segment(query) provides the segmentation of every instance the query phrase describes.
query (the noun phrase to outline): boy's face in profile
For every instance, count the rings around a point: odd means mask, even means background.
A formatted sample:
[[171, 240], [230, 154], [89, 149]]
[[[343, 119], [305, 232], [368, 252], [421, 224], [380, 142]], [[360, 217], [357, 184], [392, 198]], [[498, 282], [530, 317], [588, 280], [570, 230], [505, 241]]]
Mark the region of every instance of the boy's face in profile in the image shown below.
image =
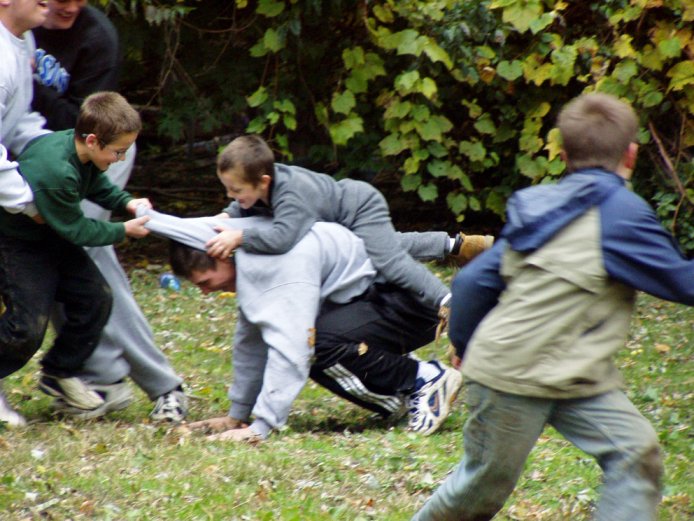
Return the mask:
[[229, 260], [221, 260], [217, 259], [215, 262], [215, 268], [205, 270], [205, 271], [194, 270], [188, 279], [199, 288], [203, 294], [207, 294], [217, 291], [223, 291], [236, 292], [236, 275], [235, 264]]
[[218, 171], [218, 176], [221, 182], [224, 186], [228, 197], [237, 201], [241, 208], [248, 209], [252, 207], [258, 200], [262, 200], [267, 204], [268, 192], [270, 181], [270, 177], [266, 175], [262, 177], [261, 181], [258, 185], [254, 185], [245, 179], [242, 167], [240, 166], [221, 172]]
[[115, 140], [108, 144], [102, 145], [97, 136], [93, 134], [86, 135], [85, 142], [87, 149], [87, 159], [95, 164], [99, 170], [105, 171], [111, 164], [124, 159], [127, 151], [135, 141], [138, 135], [137, 131], [129, 133], [120, 134]]

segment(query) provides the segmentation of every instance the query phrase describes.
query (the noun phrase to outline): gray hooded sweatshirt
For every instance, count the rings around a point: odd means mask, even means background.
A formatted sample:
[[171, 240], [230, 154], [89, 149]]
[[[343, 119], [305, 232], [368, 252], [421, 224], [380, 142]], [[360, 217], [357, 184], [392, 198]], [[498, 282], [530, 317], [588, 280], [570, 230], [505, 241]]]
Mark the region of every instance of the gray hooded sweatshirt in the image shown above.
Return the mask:
[[[318, 222], [289, 252], [279, 255], [252, 254], [240, 249], [235, 252], [237, 300], [239, 314], [234, 337], [233, 362], [235, 375], [228, 395], [232, 403], [229, 416], [246, 421], [253, 414], [252, 430], [264, 437], [273, 429], [279, 428], [286, 423], [291, 406], [308, 379], [313, 351], [312, 342], [316, 317], [323, 302], [346, 303], [365, 292], [376, 278], [376, 271], [367, 255], [362, 240], [339, 224]], [[183, 219], [140, 208], [137, 215], [149, 215], [152, 219], [145, 225], [155, 234], [175, 240], [204, 251], [206, 242], [216, 235], [215, 226], [237, 229], [271, 226], [271, 219], [259, 217], [223, 219], [212, 217]]]

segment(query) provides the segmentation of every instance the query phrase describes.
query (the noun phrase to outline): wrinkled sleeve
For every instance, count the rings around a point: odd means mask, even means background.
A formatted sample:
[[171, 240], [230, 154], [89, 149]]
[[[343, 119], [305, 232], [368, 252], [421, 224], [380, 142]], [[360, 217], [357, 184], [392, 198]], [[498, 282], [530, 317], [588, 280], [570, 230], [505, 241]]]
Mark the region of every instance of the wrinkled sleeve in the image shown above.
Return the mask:
[[502, 239], [496, 241], [493, 247], [480, 255], [458, 272], [452, 283], [451, 312], [449, 326], [449, 337], [456, 350], [457, 355], [462, 358], [469, 341], [477, 327], [491, 309], [495, 307], [501, 293], [505, 288], [505, 283], [500, 273], [502, 255], [507, 246], [507, 242]]

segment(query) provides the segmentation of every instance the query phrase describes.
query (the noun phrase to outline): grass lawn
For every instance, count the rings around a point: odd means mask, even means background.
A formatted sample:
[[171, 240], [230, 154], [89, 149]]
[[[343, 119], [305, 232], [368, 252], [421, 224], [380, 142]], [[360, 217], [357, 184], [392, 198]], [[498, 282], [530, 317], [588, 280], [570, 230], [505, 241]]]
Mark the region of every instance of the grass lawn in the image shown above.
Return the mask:
[[[371, 418], [369, 414], [309, 383], [297, 400], [286, 429], [256, 447], [205, 441], [204, 437], [182, 437], [166, 425], [152, 424], [147, 418], [152, 406], [142, 391], [133, 386], [137, 400], [128, 408], [100, 420], [81, 422], [51, 418], [50, 399], [36, 389], [38, 364], [34, 360], [26, 368], [6, 379], [4, 389], [11, 402], [33, 423], [24, 430], [8, 430], [0, 426], [0, 519], [5, 520], [346, 520], [408, 520], [458, 461], [462, 453], [461, 429], [467, 415], [461, 399], [441, 431], [427, 438], [406, 432], [403, 425], [389, 426]], [[666, 455], [666, 478], [660, 520], [672, 521], [694, 519], [692, 396], [694, 392], [694, 308], [673, 305], [642, 296], [627, 345], [618, 358], [632, 399], [657, 429]], [[159, 289], [157, 279], [164, 267], [149, 265], [130, 270], [134, 290], [155, 332], [156, 340], [184, 379], [192, 396], [190, 420], [196, 420], [227, 413], [226, 387], [229, 382], [235, 299], [202, 295], [186, 282], [180, 292]], [[522, 478], [497, 520], [587, 520], [596, 498], [601, 476], [595, 462], [548, 428], [533, 451]], [[418, 351], [421, 358], [444, 357], [445, 342]], [[436, 269], [447, 280], [452, 272]]]

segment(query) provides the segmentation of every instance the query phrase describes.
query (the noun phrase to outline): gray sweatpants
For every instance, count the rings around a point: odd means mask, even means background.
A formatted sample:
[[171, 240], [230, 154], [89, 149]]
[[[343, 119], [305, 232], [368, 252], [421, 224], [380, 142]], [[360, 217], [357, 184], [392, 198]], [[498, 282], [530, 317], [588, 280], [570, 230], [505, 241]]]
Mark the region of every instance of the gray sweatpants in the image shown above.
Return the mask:
[[[84, 248], [95, 263], [110, 286], [113, 294], [113, 306], [111, 315], [96, 349], [87, 360], [78, 376], [88, 381], [98, 384], [111, 384], [129, 376], [152, 400], [178, 387], [184, 381], [175, 372], [161, 350], [155, 345], [152, 331], [133, 295], [128, 279], [118, 260], [113, 246]], [[121, 188], [125, 186], [132, 170], [135, 154], [135, 145], [127, 151], [125, 160], [113, 163], [106, 173], [111, 181]], [[110, 218], [110, 212], [88, 201], [83, 201], [82, 208], [85, 215], [93, 219], [106, 220]]]

